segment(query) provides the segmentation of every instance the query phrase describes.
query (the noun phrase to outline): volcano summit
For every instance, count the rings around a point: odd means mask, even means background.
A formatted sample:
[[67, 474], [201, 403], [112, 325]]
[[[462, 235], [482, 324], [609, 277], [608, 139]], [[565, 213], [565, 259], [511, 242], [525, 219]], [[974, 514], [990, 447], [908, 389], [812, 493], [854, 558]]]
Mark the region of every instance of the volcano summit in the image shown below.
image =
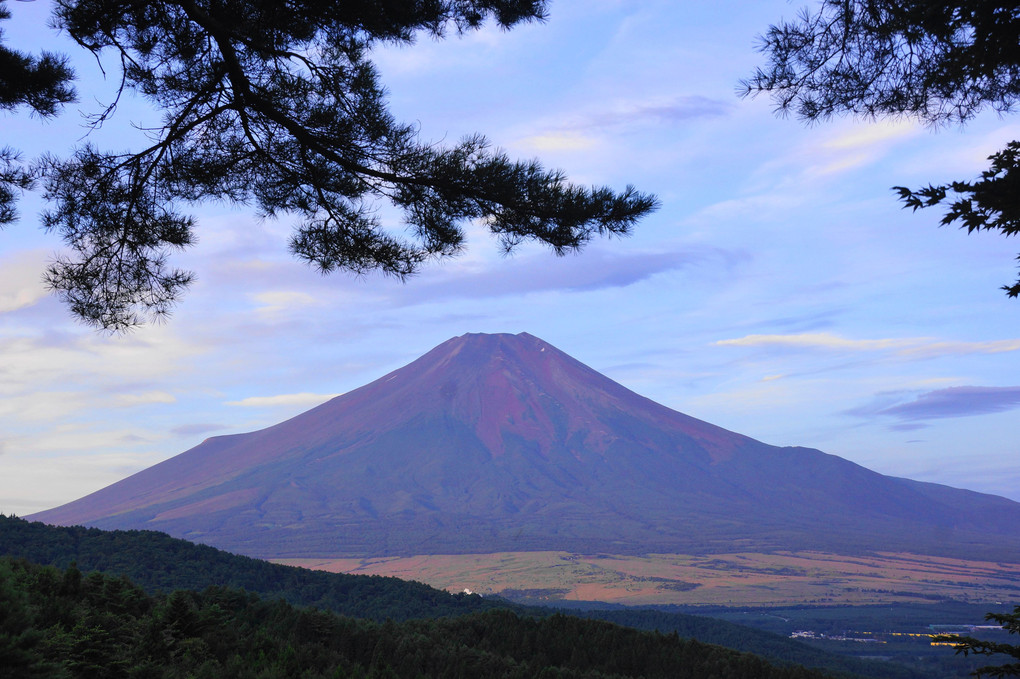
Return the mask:
[[262, 557], [330, 557], [558, 550], [580, 553], [695, 553], [813, 549], [842, 552], [889, 551], [989, 559], [1014, 557], [1020, 547], [1020, 504], [999, 497], [882, 475], [837, 457], [808, 448], [771, 446], [684, 415], [639, 396], [532, 335], [470, 334], [449, 340], [408, 365], [280, 424], [252, 433], [210, 438], [196, 447], [79, 500], [29, 517], [49, 523], [158, 530], [235, 552]]

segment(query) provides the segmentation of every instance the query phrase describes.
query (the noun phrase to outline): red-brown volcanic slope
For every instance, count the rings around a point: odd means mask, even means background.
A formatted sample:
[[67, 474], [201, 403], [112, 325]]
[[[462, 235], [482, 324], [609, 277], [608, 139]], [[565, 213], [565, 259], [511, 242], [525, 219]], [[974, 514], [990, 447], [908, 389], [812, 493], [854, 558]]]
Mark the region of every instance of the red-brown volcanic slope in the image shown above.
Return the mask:
[[775, 448], [671, 410], [628, 390], [531, 335], [468, 335], [451, 339], [405, 367], [283, 423], [253, 433], [211, 438], [193, 449], [70, 504], [29, 517], [52, 523], [154, 529], [242, 553], [267, 557], [324, 557], [552, 550], [627, 553], [726, 552], [775, 549], [888, 550], [971, 556], [1016, 553], [1020, 505], [1002, 498], [884, 476], [810, 448]]

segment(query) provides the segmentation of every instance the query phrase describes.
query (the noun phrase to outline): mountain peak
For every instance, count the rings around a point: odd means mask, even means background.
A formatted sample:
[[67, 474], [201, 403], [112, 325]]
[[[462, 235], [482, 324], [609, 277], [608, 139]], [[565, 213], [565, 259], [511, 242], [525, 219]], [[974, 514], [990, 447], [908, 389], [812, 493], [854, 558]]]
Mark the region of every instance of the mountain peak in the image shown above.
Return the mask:
[[[463, 353], [461, 360], [470, 360], [477, 364], [483, 364], [501, 360], [528, 361], [527, 356], [544, 353], [548, 350], [567, 356], [551, 345], [532, 335], [523, 332], [518, 334], [500, 333], [468, 333], [449, 339], [425, 354], [418, 360], [423, 361], [431, 358], [435, 360], [451, 359]], [[532, 360], [538, 356], [532, 356]]]
[[986, 495], [886, 477], [839, 458], [806, 448], [776, 448], [685, 415], [639, 396], [531, 334], [468, 334], [450, 339], [404, 367], [282, 423], [252, 433], [211, 438], [192, 449], [82, 499], [31, 517], [58, 524], [82, 523], [105, 528], [150, 528], [249, 555], [328, 557], [542, 550], [670, 553], [743, 549], [863, 549], [971, 556], [984, 548], [992, 554], [1019, 547], [1020, 504]]

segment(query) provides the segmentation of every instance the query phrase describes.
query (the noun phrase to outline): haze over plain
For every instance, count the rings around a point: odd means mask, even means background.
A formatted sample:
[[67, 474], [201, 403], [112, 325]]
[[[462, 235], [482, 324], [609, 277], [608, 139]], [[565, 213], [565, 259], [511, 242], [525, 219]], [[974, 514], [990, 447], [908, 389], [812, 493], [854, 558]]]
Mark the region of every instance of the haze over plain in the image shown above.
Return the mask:
[[[259, 223], [245, 210], [203, 205], [199, 247], [179, 260], [200, 278], [169, 324], [116, 338], [77, 326], [37, 280], [57, 242], [37, 229], [38, 197], [22, 201], [22, 221], [0, 233], [0, 511], [26, 514], [69, 501], [197, 444], [208, 435], [250, 431], [284, 419], [397, 368], [442, 341], [465, 332], [530, 332], [628, 387], [664, 405], [771, 444], [812, 446], [889, 474], [1020, 498], [1015, 409], [1020, 406], [1018, 305], [997, 289], [1015, 278], [1015, 242], [935, 228], [939, 215], [902, 212], [888, 188], [979, 174], [989, 154], [1020, 134], [1018, 119], [985, 115], [963, 130], [934, 133], [909, 122], [869, 124], [839, 121], [811, 128], [772, 116], [770, 102], [737, 100], [734, 85], [762, 60], [753, 50], [755, 36], [798, 7], [784, 2], [644, 3], [555, 1], [549, 22], [502, 33], [497, 29], [378, 54], [396, 117], [420, 122], [424, 138], [455, 140], [477, 130], [520, 158], [537, 156], [581, 183], [635, 186], [658, 194], [664, 205], [627, 240], [593, 244], [582, 255], [558, 259], [536, 248], [504, 260], [485, 235], [476, 234], [466, 255], [403, 285], [379, 278], [319, 277], [286, 254], [287, 221]], [[84, 82], [82, 102], [53, 123], [7, 116], [3, 129], [27, 155], [65, 150], [83, 134], [75, 109], [98, 109]], [[5, 28], [13, 46], [34, 50], [53, 36], [45, 25], [49, 3], [15, 3]], [[127, 101], [116, 121], [95, 135], [96, 143], [118, 147], [133, 133], [125, 121], [147, 116], [137, 102]], [[80, 75], [95, 81], [95, 65], [77, 60]]]

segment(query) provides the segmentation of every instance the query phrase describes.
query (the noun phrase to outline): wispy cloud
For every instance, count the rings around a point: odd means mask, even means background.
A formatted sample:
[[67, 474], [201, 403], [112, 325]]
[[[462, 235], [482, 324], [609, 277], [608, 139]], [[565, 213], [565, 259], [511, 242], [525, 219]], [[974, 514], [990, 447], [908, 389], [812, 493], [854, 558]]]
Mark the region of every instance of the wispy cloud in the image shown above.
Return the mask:
[[321, 300], [307, 293], [298, 291], [290, 291], [274, 290], [252, 294], [251, 298], [259, 305], [256, 310], [257, 314], [273, 316], [305, 307], [321, 304]]
[[458, 298], [473, 299], [551, 291], [590, 291], [626, 287], [662, 273], [684, 269], [709, 262], [713, 265], [730, 266], [737, 254], [714, 248], [694, 248], [670, 251], [614, 251], [603, 248], [588, 248], [581, 254], [556, 258], [545, 252], [512, 258], [505, 263], [485, 262], [476, 267], [457, 269], [449, 267], [438, 275], [398, 289], [402, 302]]
[[25, 514], [53, 507], [77, 498], [113, 483], [158, 461], [147, 456], [121, 452], [113, 453], [98, 452], [105, 448], [95, 448], [88, 456], [73, 455], [43, 456], [22, 455], [8, 460], [0, 458], [0, 493], [10, 504], [22, 507], [19, 513]]
[[784, 219], [801, 207], [805, 201], [805, 195], [792, 192], [766, 192], [734, 198], [729, 198], [707, 206], [699, 211], [688, 220], [694, 223], [734, 221], [744, 219], [753, 219], [757, 221]]
[[[137, 431], [126, 428], [119, 429], [93, 423], [69, 422], [62, 424], [38, 429], [30, 434], [13, 437], [8, 440], [12, 452], [16, 452], [19, 456], [46, 457], [59, 450], [61, 454], [85, 452], [91, 455], [96, 454], [113, 455], [117, 454], [131, 455], [138, 446]], [[147, 443], [153, 443], [148, 439], [141, 439]]]
[[522, 140], [523, 144], [538, 151], [577, 151], [590, 149], [596, 147], [599, 143], [598, 139], [584, 135], [577, 131], [566, 131], [564, 132], [552, 132], [528, 137]]
[[18, 397], [9, 397], [0, 399], [0, 418], [10, 418], [20, 425], [31, 422], [44, 422], [56, 419], [65, 419], [89, 408], [93, 401], [86, 392], [53, 389], [44, 391], [42, 390]]
[[594, 246], [586, 248], [580, 253], [558, 257], [534, 244], [510, 257], [500, 257], [493, 252], [494, 243], [481, 240], [473, 244], [464, 256], [426, 269], [406, 283], [378, 274], [370, 274], [357, 279], [343, 276], [322, 277], [290, 262], [280, 263], [270, 272], [235, 265], [215, 274], [227, 286], [257, 288], [268, 277], [291, 292], [248, 293], [249, 297], [281, 310], [288, 301], [341, 305], [348, 301], [363, 304], [369, 299], [378, 306], [401, 307], [455, 300], [475, 300], [533, 293], [562, 291], [577, 292], [628, 287], [656, 275], [702, 265], [730, 269], [743, 256], [738, 253], [713, 247], [665, 247], [654, 251]]
[[204, 347], [182, 339], [164, 327], [150, 326], [123, 337], [106, 337], [93, 333], [77, 333], [44, 328], [28, 333], [17, 334], [16, 329], [6, 338], [0, 330], [0, 387], [9, 388], [15, 386], [33, 389], [46, 384], [65, 385], [69, 374], [87, 375], [105, 385], [126, 380], [137, 382], [159, 379], [181, 373], [181, 367], [205, 351]]
[[825, 148], [839, 150], [853, 150], [886, 144], [891, 140], [913, 136], [919, 132], [919, 126], [910, 121], [901, 120], [873, 123], [853, 128], [838, 135], [821, 144]]
[[298, 406], [316, 406], [339, 395], [338, 394], [295, 393], [270, 396], [245, 398], [237, 401], [229, 401], [225, 403], [232, 406], [253, 407]]
[[[890, 426], [889, 429], [896, 431], [914, 431], [931, 427], [928, 424], [920, 422], [901, 422]], [[925, 443], [925, 440], [913, 439], [906, 442], [908, 443]]]
[[977, 415], [1006, 411], [1020, 407], [1020, 387], [993, 387], [961, 386], [928, 392], [919, 396], [915, 401], [891, 407], [884, 410], [880, 414], [891, 415], [901, 419], [916, 420]]
[[[960, 386], [930, 391], [917, 395], [911, 400], [904, 400], [904, 395], [897, 397], [891, 394], [879, 395], [872, 404], [849, 410], [848, 414], [867, 418], [886, 416], [912, 423], [933, 419], [963, 417], [996, 413], [1020, 408], [1020, 386], [1004, 387]], [[924, 425], [894, 425], [898, 430], [918, 428]]]
[[850, 339], [832, 333], [801, 333], [797, 334], [753, 334], [738, 338], [716, 341], [715, 346], [767, 347], [784, 347], [815, 350], [862, 352], [888, 351], [900, 356], [922, 358], [952, 355], [983, 354], [994, 354], [1020, 350], [1020, 339], [982, 341], [978, 342], [948, 341], [925, 337], [913, 338]]
[[835, 174], [872, 164], [888, 154], [896, 141], [907, 139], [919, 133], [921, 128], [915, 123], [908, 121], [887, 121], [853, 127], [818, 145], [805, 151], [805, 158], [811, 165], [811, 173], [818, 175], [826, 175]]
[[718, 346], [787, 346], [792, 347], [848, 350], [876, 350], [892, 348], [903, 345], [904, 340], [898, 339], [876, 339], [856, 340], [844, 338], [831, 333], [801, 333], [797, 334], [751, 334], [740, 338], [721, 340], [713, 343]]
[[48, 292], [42, 280], [42, 276], [46, 265], [46, 254], [39, 250], [31, 250], [4, 257], [0, 261], [0, 313], [10, 312], [31, 306], [47, 296]]
[[226, 429], [226, 425], [211, 423], [195, 423], [193, 424], [187, 424], [175, 427], [169, 430], [169, 433], [176, 436], [192, 436], [209, 433]]
[[595, 110], [577, 118], [573, 128], [593, 128], [602, 129], [637, 124], [668, 124], [681, 123], [694, 119], [720, 117], [729, 113], [735, 107], [730, 102], [699, 96], [684, 96], [673, 99], [661, 101], [638, 101], [620, 102], [601, 110]]
[[791, 144], [786, 150], [759, 166], [756, 174], [760, 191], [769, 194], [779, 191], [801, 197], [812, 193], [805, 188], [821, 183], [830, 182], [842, 174], [877, 164], [889, 155], [897, 145], [919, 134], [923, 128], [910, 122], [846, 123], [838, 128], [828, 128], [823, 133], [807, 136], [804, 141]]
[[555, 121], [550, 121], [540, 124], [541, 131], [524, 137], [519, 142], [521, 146], [541, 151], [570, 151], [587, 150], [598, 146], [605, 133], [618, 133], [622, 130], [651, 126], [673, 125], [687, 122], [694, 119], [721, 117], [727, 115], [734, 107], [730, 102], [699, 96], [684, 96], [666, 100], [618, 101]]
[[170, 393], [163, 391], [150, 391], [148, 392], [133, 394], [123, 394], [116, 397], [114, 401], [117, 406], [128, 407], [160, 403], [163, 404], [175, 403], [177, 399]]

